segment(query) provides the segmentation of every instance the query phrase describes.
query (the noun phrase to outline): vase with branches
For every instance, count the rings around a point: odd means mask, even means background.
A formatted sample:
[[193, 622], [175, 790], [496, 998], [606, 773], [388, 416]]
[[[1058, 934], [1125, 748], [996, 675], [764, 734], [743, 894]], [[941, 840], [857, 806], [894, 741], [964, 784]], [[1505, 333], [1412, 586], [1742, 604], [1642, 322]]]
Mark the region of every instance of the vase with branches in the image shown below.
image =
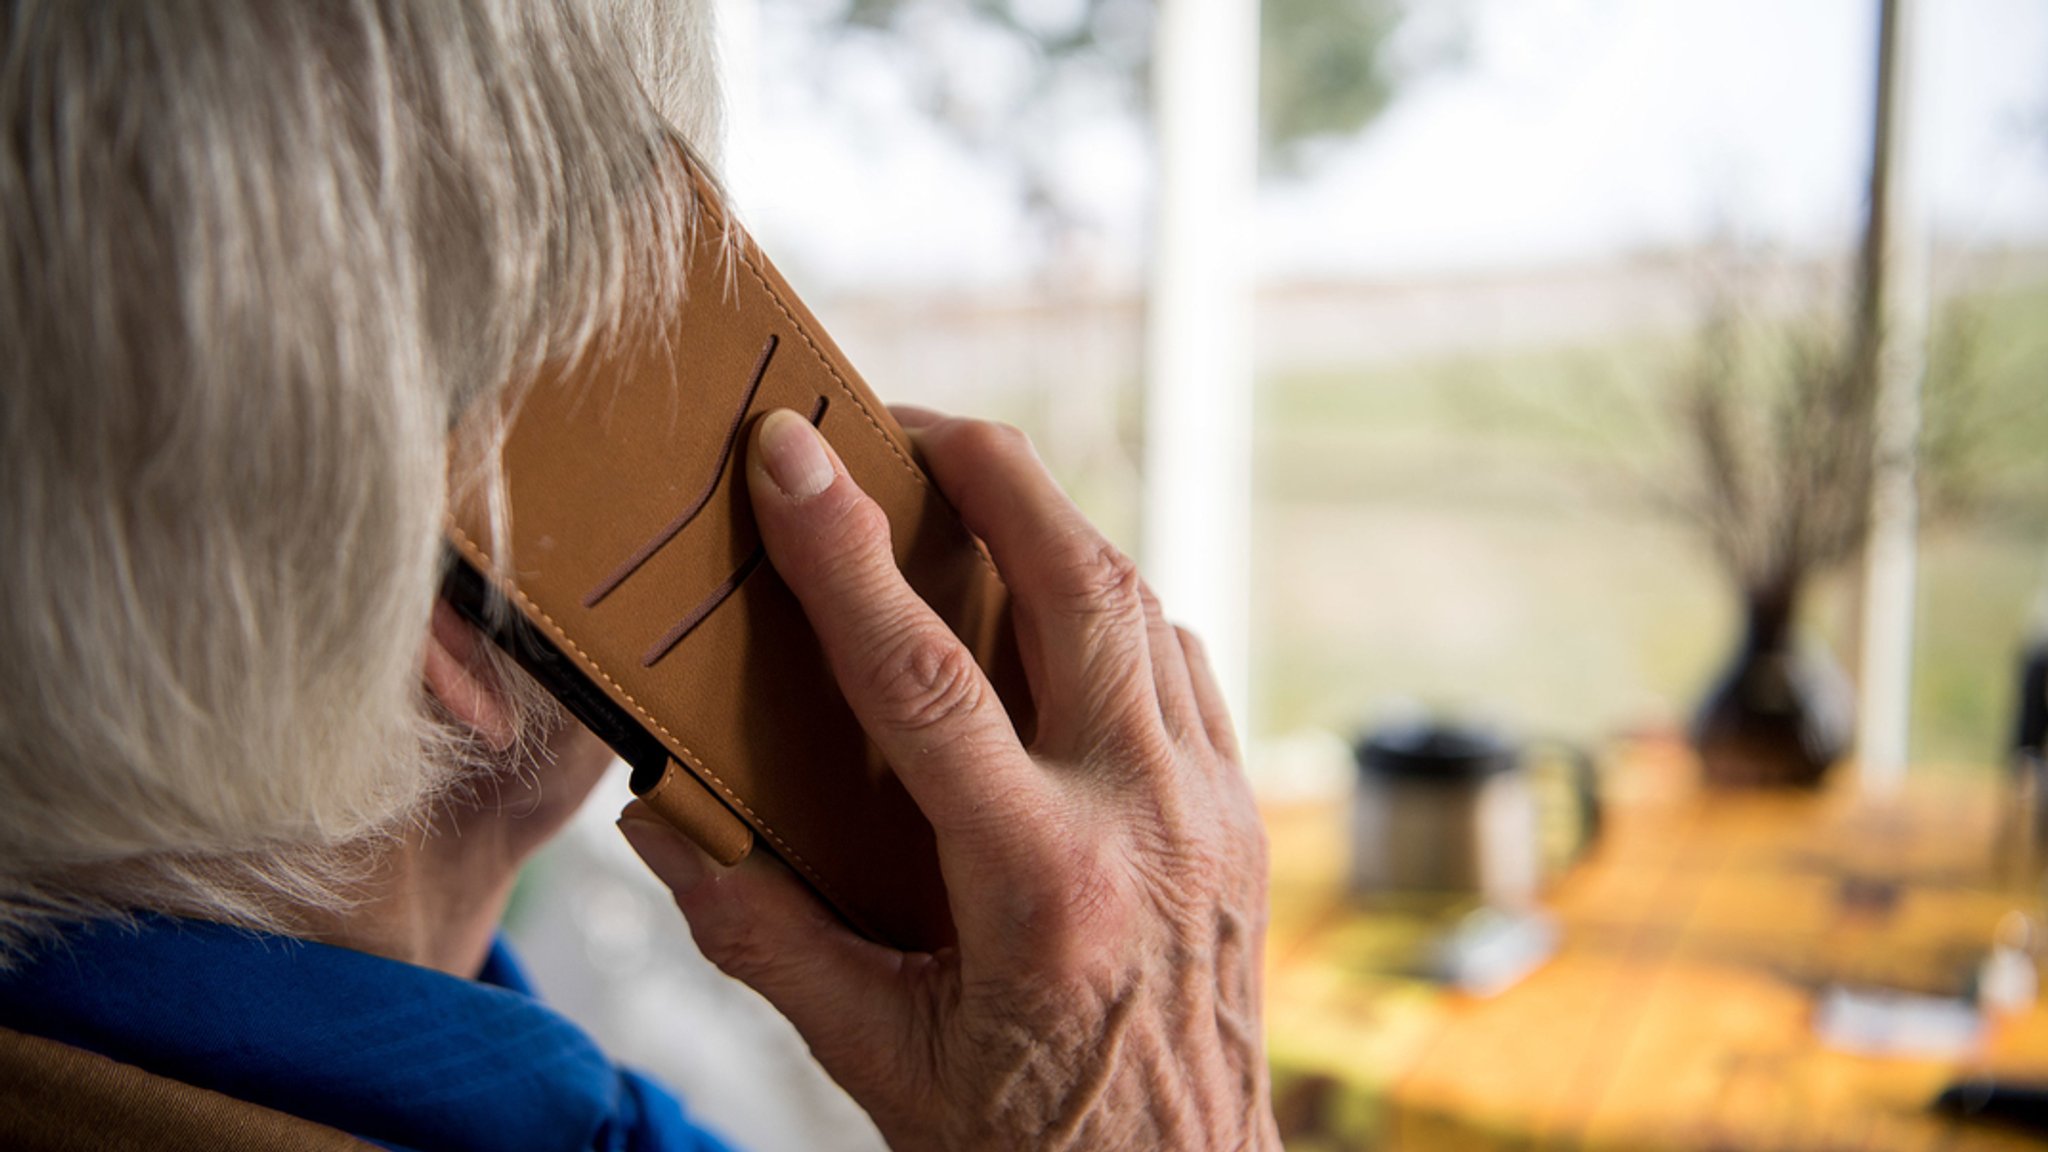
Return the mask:
[[1672, 504], [1694, 526], [1740, 593], [1745, 623], [1736, 651], [1699, 708], [1691, 733], [1709, 783], [1735, 785], [1813, 785], [1846, 752], [1851, 734], [1851, 704], [1846, 679], [1822, 647], [1803, 643], [1796, 627], [1801, 602], [1814, 580], [1858, 554], [1869, 530], [1874, 378], [1835, 324], [1774, 321], [1754, 314], [1735, 290], [1716, 291], [1691, 354], [1667, 394], [1686, 452]]
[[[1801, 266], [1731, 243], [1700, 268], [1701, 308], [1694, 336], [1654, 382], [1655, 411], [1647, 424], [1629, 423], [1646, 453], [1634, 475], [1662, 510], [1689, 530], [1739, 596], [1743, 623], [1731, 658], [1698, 708], [1691, 729], [1709, 783], [1812, 786], [1847, 752], [1852, 728], [1852, 692], [1828, 650], [1800, 632], [1800, 615], [1818, 583], [1860, 559], [1871, 528], [1877, 389], [1869, 325], [1858, 291], [1843, 292], [1842, 275], [1825, 264]], [[2033, 455], [2005, 445], [2037, 443], [2048, 409], [2034, 385], [2034, 352], [2008, 346], [2011, 325], [1994, 330], [1989, 319], [2011, 294], [1956, 270], [1935, 295], [1925, 351], [1916, 475], [1921, 523], [2033, 515], [2034, 500], [2014, 495], [2038, 491]]]

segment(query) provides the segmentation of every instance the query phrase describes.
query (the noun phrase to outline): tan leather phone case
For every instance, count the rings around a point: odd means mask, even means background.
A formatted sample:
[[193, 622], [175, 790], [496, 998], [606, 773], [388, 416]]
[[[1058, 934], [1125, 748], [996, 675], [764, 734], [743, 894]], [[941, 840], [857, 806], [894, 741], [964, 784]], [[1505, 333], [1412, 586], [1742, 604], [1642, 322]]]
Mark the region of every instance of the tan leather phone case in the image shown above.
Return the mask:
[[[890, 519], [896, 560], [910, 583], [968, 645], [1023, 728], [1030, 708], [1009, 624], [1007, 595], [984, 551], [926, 477], [906, 436], [762, 253], [728, 220], [707, 185], [693, 245], [687, 301], [664, 336], [542, 379], [524, 398], [503, 451], [509, 506], [509, 569], [488, 551], [487, 513], [480, 500], [459, 501], [446, 534], [458, 559], [448, 585], [450, 600], [512, 647], [530, 669], [633, 765], [635, 793], [721, 862], [737, 862], [759, 842], [786, 862], [861, 933], [899, 947], [929, 951], [953, 938], [930, 829], [839, 694], [800, 606], [763, 557], [742, 468], [752, 418], [779, 406], [808, 414]], [[516, 623], [484, 610], [485, 580], [497, 586], [517, 611]]]

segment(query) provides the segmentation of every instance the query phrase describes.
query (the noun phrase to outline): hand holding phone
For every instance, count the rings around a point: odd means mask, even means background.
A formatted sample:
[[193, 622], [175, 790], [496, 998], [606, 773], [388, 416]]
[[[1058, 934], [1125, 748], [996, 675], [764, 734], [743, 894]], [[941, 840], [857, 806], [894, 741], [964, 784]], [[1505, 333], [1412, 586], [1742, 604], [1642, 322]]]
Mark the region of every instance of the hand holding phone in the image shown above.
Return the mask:
[[1265, 843], [1221, 696], [1194, 639], [1168, 623], [1133, 567], [1066, 500], [1020, 434], [986, 423], [903, 413], [937, 483], [988, 547], [1012, 594], [1019, 643], [1039, 719], [1034, 737], [1023, 740], [971, 654], [896, 570], [885, 516], [799, 415], [780, 412], [760, 424], [746, 472], [767, 553], [815, 626], [837, 684], [933, 826], [959, 939], [936, 954], [901, 952], [849, 932], [788, 872], [764, 857], [724, 868], [634, 807], [621, 823], [628, 839], [670, 887], [704, 955], [763, 995], [794, 1022], [821, 1063], [874, 1118], [893, 1148], [1279, 1148], [1270, 1107], [1260, 1020], [1261, 945], [1265, 918]]

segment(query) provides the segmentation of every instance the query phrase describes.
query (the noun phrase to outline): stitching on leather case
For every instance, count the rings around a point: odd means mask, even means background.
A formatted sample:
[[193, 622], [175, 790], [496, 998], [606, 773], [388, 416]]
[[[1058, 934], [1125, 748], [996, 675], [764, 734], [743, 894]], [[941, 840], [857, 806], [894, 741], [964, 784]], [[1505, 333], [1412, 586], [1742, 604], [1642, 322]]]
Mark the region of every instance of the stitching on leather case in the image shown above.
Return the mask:
[[[564, 647], [622, 697], [638, 716], [666, 739], [675, 751], [679, 751], [701, 777], [707, 779], [754, 823], [786, 859], [806, 877], [844, 913], [859, 924], [862, 920], [850, 911], [844, 898], [754, 810], [740, 797], [693, 751], [646, 710], [631, 693], [605, 672], [598, 662], [573, 641], [550, 616], [515, 584], [510, 586], [510, 592], [530, 615], [542, 622], [556, 643]], [[495, 571], [489, 556], [452, 520], [446, 525], [462, 551], [485, 572]]]

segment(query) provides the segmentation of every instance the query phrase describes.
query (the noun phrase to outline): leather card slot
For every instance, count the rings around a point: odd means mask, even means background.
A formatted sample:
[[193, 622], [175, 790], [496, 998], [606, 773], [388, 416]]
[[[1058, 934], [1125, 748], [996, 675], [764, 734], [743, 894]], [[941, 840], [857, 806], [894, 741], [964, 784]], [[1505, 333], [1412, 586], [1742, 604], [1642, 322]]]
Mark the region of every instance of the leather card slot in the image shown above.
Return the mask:
[[765, 341], [738, 408], [731, 420], [716, 462], [700, 492], [681, 513], [587, 594], [582, 601], [584, 608], [594, 608], [687, 527], [708, 505], [726, 472], [754, 400], [759, 391], [779, 342], [777, 335], [770, 334]]
[[[659, 662], [738, 590], [765, 559], [765, 549], [757, 545], [729, 576], [655, 643], [642, 657], [642, 666], [650, 668]], [[813, 426], [820, 426], [829, 404], [826, 397], [817, 398], [809, 417]]]

